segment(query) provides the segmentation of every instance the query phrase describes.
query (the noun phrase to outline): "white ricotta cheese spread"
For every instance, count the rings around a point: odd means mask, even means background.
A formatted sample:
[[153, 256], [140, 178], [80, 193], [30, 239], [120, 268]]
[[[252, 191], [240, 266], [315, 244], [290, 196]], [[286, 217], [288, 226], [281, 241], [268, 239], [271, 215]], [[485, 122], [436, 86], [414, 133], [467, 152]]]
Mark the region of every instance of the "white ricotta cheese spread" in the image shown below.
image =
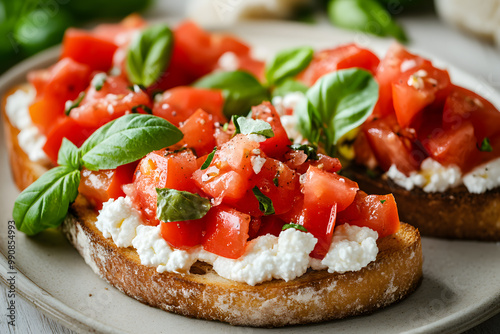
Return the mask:
[[102, 232], [104, 237], [109, 238], [111, 237], [118, 247], [127, 247], [132, 246], [132, 241], [136, 236], [136, 230], [138, 226], [142, 224], [142, 219], [140, 213], [134, 209], [130, 197], [121, 197], [115, 200], [111, 199], [103, 204], [103, 207], [97, 218], [96, 227]]
[[11, 95], [7, 97], [5, 110], [11, 124], [19, 130], [18, 139], [19, 146], [28, 156], [31, 161], [44, 164], [49, 162], [49, 159], [43, 150], [46, 141], [46, 137], [39, 131], [37, 127], [33, 125], [29, 112], [29, 107], [34, 100], [36, 92], [31, 86], [28, 90], [19, 89]]
[[415, 187], [419, 187], [428, 192], [443, 192], [459, 185], [464, 184], [470, 193], [480, 194], [500, 186], [500, 158], [491, 161], [476, 168], [463, 176], [458, 166], [451, 166], [445, 167], [431, 158], [427, 158], [422, 163], [420, 171], [411, 173], [407, 176], [398, 170], [393, 164], [385, 174], [398, 185], [410, 191]]
[[309, 254], [314, 248], [317, 240], [312, 234], [303, 232], [292, 228], [281, 232], [279, 237], [268, 235], [262, 236], [250, 241], [245, 255], [237, 259], [230, 259], [215, 255], [204, 250], [199, 246], [187, 251], [172, 248], [161, 236], [159, 226], [147, 226], [141, 224], [140, 213], [134, 208], [130, 197], [121, 197], [116, 200], [112, 199], [104, 203], [97, 220], [96, 226], [106, 238], [111, 238], [118, 247], [128, 247], [132, 246], [136, 249], [142, 264], [155, 267], [158, 272], [173, 272], [186, 273], [196, 261], [202, 261], [213, 265], [213, 269], [222, 277], [251, 285], [274, 279], [292, 280], [302, 275], [311, 267], [316, 270], [326, 269], [330, 272], [342, 272], [359, 270], [370, 262], [376, 259], [378, 251], [376, 241], [378, 236], [376, 232], [366, 227], [362, 228], [346, 224], [338, 227], [334, 232], [332, 244], [328, 253], [322, 261], [310, 258]]
[[500, 186], [500, 158], [498, 158], [478, 167], [464, 176], [463, 181], [464, 185], [466, 186], [470, 193], [474, 193], [479, 194], [495, 188]]

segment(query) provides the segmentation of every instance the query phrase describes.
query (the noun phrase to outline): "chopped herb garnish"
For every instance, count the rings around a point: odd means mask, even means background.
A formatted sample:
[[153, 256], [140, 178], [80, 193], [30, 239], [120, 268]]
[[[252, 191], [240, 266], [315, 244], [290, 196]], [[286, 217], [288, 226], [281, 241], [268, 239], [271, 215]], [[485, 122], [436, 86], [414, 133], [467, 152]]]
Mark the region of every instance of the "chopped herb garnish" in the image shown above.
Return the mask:
[[131, 108], [132, 113], [138, 113], [138, 109], [141, 109], [148, 114], [152, 114], [152, 109], [147, 106], [143, 104], [138, 105]]
[[298, 150], [305, 151], [303, 152], [307, 155], [307, 159], [310, 160], [318, 160], [317, 149], [316, 147], [312, 145], [300, 144], [295, 144], [288, 146], [293, 150]]
[[380, 200], [380, 203], [383, 204], [387, 201], [385, 200]]
[[257, 186], [255, 186], [252, 190], [255, 196], [259, 202], [259, 210], [265, 214], [266, 215], [270, 215], [275, 213], [275, 210], [272, 202], [270, 198], [263, 194]]
[[202, 170], [206, 169], [211, 163], [214, 157], [214, 155], [217, 149], [217, 147], [214, 147], [213, 151], [207, 156], [207, 158], [203, 164], [202, 163], [201, 170]]
[[97, 73], [93, 78], [91, 82], [92, 86], [94, 87], [96, 91], [100, 91], [103, 87], [106, 80], [107, 76], [105, 73], [101, 72], [102, 73]]
[[233, 116], [232, 119], [236, 129], [235, 134], [241, 133], [247, 135], [252, 134], [261, 135], [267, 138], [274, 137], [274, 133], [271, 126], [268, 122], [262, 120], [243, 117], [244, 116]]
[[273, 182], [276, 187], [280, 186], [279, 185], [279, 180], [277, 176], [273, 178]]
[[65, 107], [65, 115], [69, 116], [70, 113], [73, 109], [78, 107], [84, 98], [85, 96], [85, 92], [82, 91], [74, 101], [67, 101]]
[[492, 152], [493, 149], [488, 138], [486, 138], [488, 137], [484, 138], [482, 143], [480, 144], [482, 145], [478, 147], [479, 150], [483, 152]]
[[222, 128], [224, 130], [222, 131], [227, 131], [229, 127], [229, 123], [225, 123]]
[[306, 228], [303, 226], [298, 224], [291, 223], [283, 225], [282, 229], [283, 231], [289, 229], [289, 228], [293, 228], [304, 232], [308, 232]]

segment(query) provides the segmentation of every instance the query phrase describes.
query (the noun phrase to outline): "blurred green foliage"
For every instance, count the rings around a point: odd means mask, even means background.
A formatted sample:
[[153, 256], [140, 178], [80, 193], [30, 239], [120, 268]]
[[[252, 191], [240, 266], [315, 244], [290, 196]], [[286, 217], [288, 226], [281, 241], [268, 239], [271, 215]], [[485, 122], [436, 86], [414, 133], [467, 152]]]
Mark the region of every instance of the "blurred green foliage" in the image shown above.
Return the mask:
[[91, 20], [103, 18], [122, 18], [130, 13], [143, 11], [153, 0], [138, 1], [134, 0], [0, 0], [0, 74], [19, 61], [53, 45], [60, 43], [66, 29], [71, 26], [79, 26]]

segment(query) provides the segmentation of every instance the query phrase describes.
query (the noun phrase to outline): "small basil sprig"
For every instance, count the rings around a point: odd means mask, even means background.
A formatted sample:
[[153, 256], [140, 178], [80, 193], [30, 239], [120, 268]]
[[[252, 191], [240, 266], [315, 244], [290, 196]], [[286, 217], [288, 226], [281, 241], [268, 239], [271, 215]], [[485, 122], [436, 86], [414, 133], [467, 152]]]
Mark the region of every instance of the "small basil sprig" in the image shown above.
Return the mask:
[[330, 0], [328, 7], [328, 15], [330, 20], [333, 24], [343, 28], [365, 32], [379, 36], [392, 36], [402, 42], [407, 42], [407, 37], [404, 31], [391, 17], [388, 11], [376, 0]]
[[478, 149], [483, 152], [492, 152], [493, 150], [493, 149], [490, 143], [489, 138], [485, 137], [482, 142], [480, 146], [478, 144]]
[[214, 147], [213, 151], [209, 154], [208, 155], [205, 161], [202, 165], [200, 169], [203, 170], [204, 170], [209, 167], [214, 157], [216, 150], [217, 152], [217, 147]]
[[274, 137], [274, 132], [270, 124], [262, 120], [256, 120], [251, 118], [247, 118], [242, 116], [233, 116], [232, 119], [233, 123], [235, 126], [235, 134], [241, 133], [247, 135], [252, 134], [261, 135], [267, 138]]
[[351, 68], [330, 73], [319, 79], [306, 93], [306, 99], [299, 104], [294, 111], [298, 118], [298, 130], [312, 143], [316, 145], [321, 143], [328, 155], [336, 155], [336, 146], [340, 138], [348, 132], [362, 124], [372, 112], [378, 98], [378, 84], [370, 73], [358, 68]]
[[65, 115], [68, 116], [73, 109], [79, 107], [80, 104], [83, 100], [86, 94], [82, 91], [74, 101], [67, 101], [65, 107]]
[[224, 101], [224, 113], [227, 118], [231, 118], [232, 115], [245, 115], [250, 111], [251, 107], [269, 100], [269, 95], [267, 90], [254, 76], [247, 72], [241, 71], [234, 71], [230, 72], [218, 72], [205, 76], [195, 83], [194, 86], [199, 88], [216, 89], [222, 90]]
[[284, 224], [282, 228], [282, 231], [292, 228], [305, 232], [309, 232], [307, 230], [304, 226], [298, 224], [292, 223], [288, 223], [290, 224]]
[[126, 70], [129, 78], [133, 84], [141, 85], [145, 87], [150, 87], [158, 79], [169, 64], [173, 48], [173, 35], [169, 27], [164, 24], [157, 24], [149, 27], [139, 33], [132, 41], [129, 47], [126, 60]]
[[60, 167], [55, 167], [44, 174], [21, 193], [16, 200], [13, 209], [13, 215], [17, 229], [29, 235], [33, 235], [45, 229], [59, 226], [62, 222], [67, 213], [70, 203], [76, 199], [80, 180], [80, 168], [85, 167], [92, 170], [111, 169], [138, 160], [151, 151], [170, 146], [181, 140], [183, 136], [181, 131], [164, 119], [149, 115], [131, 114], [117, 119], [101, 127], [86, 140], [80, 149], [64, 138], [57, 160]]
[[185, 191], [181, 191], [167, 188], [156, 188], [157, 196], [157, 209], [156, 216], [160, 221], [167, 222], [173, 222], [199, 219], [205, 216], [211, 208], [210, 200], [199, 195]]
[[270, 215], [275, 213], [275, 210], [271, 199], [262, 193], [260, 189], [256, 186], [251, 190], [257, 199], [259, 203], [259, 210], [265, 214], [263, 215]]
[[279, 52], [275, 56], [266, 67], [265, 74], [268, 84], [271, 86], [275, 85], [287, 78], [293, 77], [299, 73], [309, 65], [313, 58], [314, 50], [310, 47], [304, 46], [306, 47], [301, 47], [283, 50]]

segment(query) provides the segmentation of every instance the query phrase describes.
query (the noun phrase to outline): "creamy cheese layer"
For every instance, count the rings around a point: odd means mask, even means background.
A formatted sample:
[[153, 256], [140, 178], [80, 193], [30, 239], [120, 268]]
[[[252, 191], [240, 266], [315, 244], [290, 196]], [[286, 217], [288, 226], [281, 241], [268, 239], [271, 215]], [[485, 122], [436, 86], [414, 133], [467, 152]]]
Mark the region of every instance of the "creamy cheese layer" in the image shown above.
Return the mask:
[[463, 175], [458, 167], [453, 165], [445, 167], [431, 158], [427, 158], [422, 163], [420, 172], [411, 172], [409, 176], [399, 171], [395, 165], [392, 165], [386, 173], [387, 176], [398, 185], [407, 190], [411, 190], [415, 187], [421, 188], [426, 192], [443, 192], [451, 188], [464, 184], [470, 193], [480, 194], [500, 186], [500, 158], [491, 161], [476, 168], [470, 172]]
[[30, 88], [26, 90], [20, 89], [7, 97], [6, 102], [5, 110], [11, 124], [20, 131], [18, 135], [18, 142], [20, 147], [28, 156], [31, 161], [43, 164], [48, 163], [49, 159], [43, 149], [47, 138], [39, 131], [37, 127], [33, 125], [29, 112], [29, 106], [33, 103], [36, 93], [34, 89]]
[[110, 238], [120, 247], [134, 247], [139, 255], [142, 264], [156, 267], [157, 272], [170, 272], [187, 273], [192, 265], [197, 261], [209, 263], [220, 276], [228, 279], [253, 285], [274, 279], [292, 280], [304, 274], [310, 266], [315, 270], [328, 269], [329, 273], [338, 272], [357, 271], [376, 259], [378, 252], [376, 241], [378, 237], [378, 233], [368, 228], [345, 225], [338, 226], [335, 230], [330, 250], [323, 260], [312, 259], [309, 255], [317, 243], [317, 239], [311, 234], [291, 228], [281, 232], [279, 237], [271, 235], [260, 236], [250, 242], [244, 255], [237, 259], [228, 259], [205, 251], [201, 246], [195, 247], [187, 251], [172, 248], [161, 236], [159, 226], [148, 226], [140, 224], [140, 214], [134, 207], [129, 197], [114, 199], [104, 203], [95, 226], [102, 232], [105, 237]]

